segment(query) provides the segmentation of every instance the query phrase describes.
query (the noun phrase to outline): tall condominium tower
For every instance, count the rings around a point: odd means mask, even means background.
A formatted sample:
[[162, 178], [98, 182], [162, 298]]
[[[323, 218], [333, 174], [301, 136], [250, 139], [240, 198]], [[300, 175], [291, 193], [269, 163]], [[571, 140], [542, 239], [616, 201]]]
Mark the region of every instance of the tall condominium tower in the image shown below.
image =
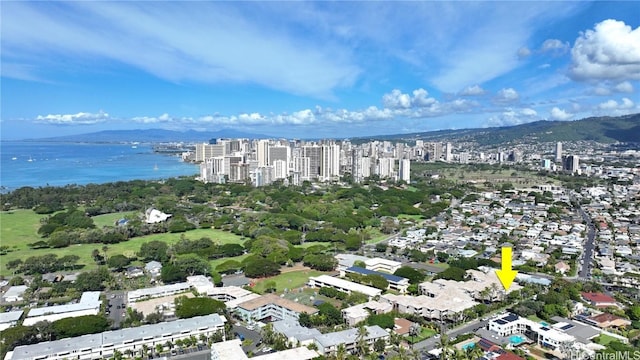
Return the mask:
[[561, 162], [562, 160], [562, 142], [557, 142], [555, 152], [555, 158], [556, 162]]

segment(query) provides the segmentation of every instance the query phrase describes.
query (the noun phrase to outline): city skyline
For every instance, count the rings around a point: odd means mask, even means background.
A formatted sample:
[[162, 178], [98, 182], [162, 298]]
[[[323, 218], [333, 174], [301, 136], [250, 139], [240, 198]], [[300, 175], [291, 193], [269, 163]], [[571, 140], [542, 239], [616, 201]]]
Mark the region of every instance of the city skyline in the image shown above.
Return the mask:
[[166, 128], [214, 131], [229, 128], [287, 137], [342, 137], [519, 124], [539, 120], [575, 120], [585, 117], [639, 112], [638, 91], [640, 80], [640, 5], [632, 2], [421, 3], [281, 3], [120, 3], [22, 3], [3, 3], [2, 22], [2, 139], [32, 138], [84, 133], [110, 129]]

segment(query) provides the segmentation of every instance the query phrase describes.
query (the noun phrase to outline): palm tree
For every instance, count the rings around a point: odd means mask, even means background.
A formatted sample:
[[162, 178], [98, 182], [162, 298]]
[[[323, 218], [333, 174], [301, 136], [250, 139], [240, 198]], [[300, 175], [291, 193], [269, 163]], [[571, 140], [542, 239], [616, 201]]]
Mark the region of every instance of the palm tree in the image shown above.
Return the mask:
[[441, 360], [447, 360], [452, 359], [455, 353], [455, 350], [451, 344], [450, 344], [448, 336], [446, 334], [442, 334], [440, 338], [440, 346], [441, 350], [440, 357]]
[[336, 349], [335, 359], [338, 360], [346, 360], [347, 356], [347, 354], [346, 349], [344, 344], [339, 344]]
[[357, 341], [358, 354], [362, 356], [363, 355], [364, 355], [368, 347], [366, 342], [366, 338], [369, 334], [366, 328], [363, 323], [361, 323], [358, 328], [356, 341]]
[[409, 334], [412, 338], [412, 348], [413, 348], [415, 340], [415, 336], [419, 335], [421, 331], [421, 329], [420, 325], [416, 323], [412, 323], [409, 329]]

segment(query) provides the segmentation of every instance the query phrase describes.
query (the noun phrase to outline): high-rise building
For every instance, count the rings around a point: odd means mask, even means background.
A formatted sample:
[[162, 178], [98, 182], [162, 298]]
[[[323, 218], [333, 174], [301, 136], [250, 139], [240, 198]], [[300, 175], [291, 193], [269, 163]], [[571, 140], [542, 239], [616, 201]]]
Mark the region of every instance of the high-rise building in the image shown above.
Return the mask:
[[320, 179], [324, 181], [329, 180], [334, 177], [340, 177], [340, 146], [336, 144], [331, 144], [329, 145], [323, 145], [321, 149], [322, 149], [322, 154], [320, 168]]
[[401, 161], [400, 159], [399, 170], [399, 179], [408, 183], [410, 182], [410, 160], [408, 159], [402, 159]]
[[568, 172], [575, 173], [579, 172], [579, 157], [576, 155], [571, 155], [569, 156], [565, 156], [563, 159], [563, 169]]
[[201, 162], [208, 158], [221, 156], [225, 156], [225, 144], [212, 144], [202, 143], [200, 144], [196, 144], [196, 152], [195, 161]]
[[291, 152], [290, 148], [287, 146], [270, 146], [268, 153], [268, 164], [273, 165], [276, 160], [280, 160], [284, 161], [288, 164], [290, 160], [290, 156]]
[[463, 152], [459, 154], [459, 162], [465, 164], [469, 162], [469, 153], [465, 152]]
[[376, 172], [381, 178], [388, 178], [394, 176], [395, 176], [395, 159], [393, 158], [379, 158], [378, 161]]
[[562, 155], [562, 142], [557, 142], [556, 145], [555, 154], [555, 158], [556, 162], [561, 162], [563, 158]]
[[547, 159], [542, 159], [541, 161], [541, 165], [540, 165], [542, 169], [549, 170], [551, 169], [551, 160]]
[[289, 176], [288, 169], [288, 165], [286, 161], [282, 160], [274, 160], [272, 165], [273, 169], [273, 176], [274, 180], [281, 179], [285, 179]]
[[269, 165], [268, 161], [269, 145], [269, 140], [259, 140], [257, 144], [256, 153], [256, 158], [258, 162], [258, 166], [262, 167], [267, 166]]
[[317, 178], [320, 174], [320, 170], [322, 155], [322, 148], [317, 145], [312, 145], [308, 146], [303, 146], [303, 156], [309, 159], [309, 178]]
[[452, 153], [452, 144], [448, 142], [447, 144], [446, 142], [446, 152], [445, 159], [448, 163], [449, 162], [453, 160]]

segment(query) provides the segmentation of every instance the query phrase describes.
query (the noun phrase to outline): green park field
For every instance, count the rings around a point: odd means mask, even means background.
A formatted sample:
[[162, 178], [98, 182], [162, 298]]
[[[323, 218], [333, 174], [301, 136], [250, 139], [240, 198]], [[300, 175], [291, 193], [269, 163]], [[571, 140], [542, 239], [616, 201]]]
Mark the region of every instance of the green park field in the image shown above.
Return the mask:
[[256, 280], [253, 287], [258, 293], [263, 293], [268, 283], [273, 281], [276, 285], [276, 292], [280, 293], [284, 291], [284, 289], [293, 289], [301, 287], [308, 282], [309, 277], [318, 276], [327, 273], [319, 271], [306, 269], [304, 270], [299, 270], [282, 273], [282, 274], [272, 277]]
[[[9, 261], [16, 259], [25, 259], [31, 256], [39, 256], [47, 254], [54, 254], [60, 257], [73, 254], [80, 257], [77, 265], [84, 265], [83, 270], [93, 269], [97, 266], [90, 255], [94, 249], [102, 250], [104, 244], [78, 244], [63, 248], [55, 249], [30, 249], [28, 244], [43, 240], [37, 233], [40, 223], [40, 219], [47, 216], [34, 213], [32, 210], [15, 210], [13, 211], [0, 213], [0, 246], [7, 246], [8, 253], [0, 256], [0, 275], [13, 275], [4, 265]], [[183, 236], [192, 240], [207, 237], [219, 244], [235, 243], [242, 244], [241, 237], [231, 233], [215, 229], [196, 229], [183, 233], [171, 233], [157, 234], [134, 238], [124, 242], [108, 245], [107, 256], [122, 254], [128, 256], [134, 256], [142, 244], [154, 240], [164, 241], [170, 244], [176, 243]], [[106, 214], [97, 217], [96, 225], [112, 225], [114, 221], [129, 213]], [[223, 259], [218, 261], [222, 262], [229, 259]]]

